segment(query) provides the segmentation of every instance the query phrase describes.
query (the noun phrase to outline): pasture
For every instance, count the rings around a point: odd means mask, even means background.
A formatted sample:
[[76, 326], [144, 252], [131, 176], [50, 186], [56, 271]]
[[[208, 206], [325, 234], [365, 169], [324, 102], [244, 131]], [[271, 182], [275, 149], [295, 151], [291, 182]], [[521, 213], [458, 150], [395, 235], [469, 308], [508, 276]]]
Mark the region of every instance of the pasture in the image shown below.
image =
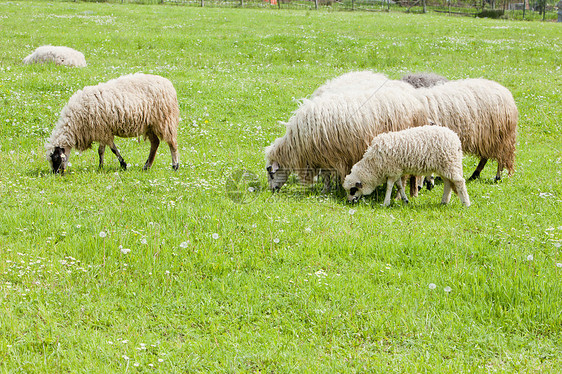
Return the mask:
[[[558, 372], [562, 362], [562, 145], [562, 41], [561, 24], [447, 17], [435, 15], [212, 8], [154, 5], [27, 1], [0, 2], [0, 333], [0, 373], [119, 372], [272, 372], [276, 373], [381, 372]], [[267, 189], [263, 148], [285, 132], [283, 126], [304, 97], [330, 78], [349, 71], [366, 69], [382, 72], [395, 79], [408, 72], [432, 71], [452, 79], [485, 77], [510, 88], [520, 110], [516, 173], [494, 184], [496, 162], [489, 162], [479, 180], [466, 183], [472, 206], [465, 209], [454, 194], [448, 207], [439, 205], [443, 184], [422, 193], [407, 206], [398, 201], [383, 209], [383, 190], [350, 206], [341, 192], [322, 194], [320, 186], [305, 189], [294, 180], [273, 196]], [[149, 150], [149, 142], [115, 138], [130, 170], [122, 171], [113, 155], [107, 152], [105, 169], [99, 171], [96, 148], [72, 155], [67, 175], [51, 175], [43, 146], [69, 96], [84, 87], [137, 71], [168, 77], [177, 90], [181, 113], [179, 136], [180, 169], [172, 171], [168, 147], [162, 143], [151, 171], [141, 171]], [[21, 60], [39, 46], [47, 44], [70, 46], [84, 53], [89, 66], [83, 68], [22, 64]], [[258, 176], [252, 193], [238, 171], [247, 170]], [[479, 160], [464, 157], [464, 174], [467, 179]]]

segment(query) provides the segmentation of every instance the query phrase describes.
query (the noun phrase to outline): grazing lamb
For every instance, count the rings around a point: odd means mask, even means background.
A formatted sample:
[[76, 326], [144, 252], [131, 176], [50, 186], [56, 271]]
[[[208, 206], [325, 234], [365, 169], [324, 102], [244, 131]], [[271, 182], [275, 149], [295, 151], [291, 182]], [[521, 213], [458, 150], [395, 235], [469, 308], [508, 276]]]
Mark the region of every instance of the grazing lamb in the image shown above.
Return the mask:
[[149, 169], [153, 163], [161, 139], [168, 143], [171, 152], [173, 169], [177, 170], [179, 163], [177, 147], [177, 131], [179, 119], [179, 108], [175, 89], [170, 81], [160, 76], [141, 74], [123, 76], [95, 86], [89, 86], [75, 93], [61, 112], [59, 119], [46, 146], [48, 159], [55, 173], [64, 172], [69, 158], [71, 149], [75, 148], [81, 151], [90, 148], [93, 142], [99, 142], [99, 166], [103, 168], [105, 148], [107, 144], [116, 156], [124, 170], [128, 167], [114, 143], [114, 136], [125, 137], [140, 137], [141, 135], [150, 140], [151, 147], [148, 159], [144, 166], [144, 170]]
[[26, 64], [52, 62], [58, 65], [77, 67], [85, 67], [87, 64], [84, 55], [80, 52], [68, 47], [60, 46], [53, 46], [47, 45], [39, 47], [31, 54], [24, 58], [23, 63]]
[[446, 204], [450, 201], [451, 188], [457, 193], [462, 203], [468, 207], [470, 203], [462, 171], [462, 155], [461, 143], [458, 137], [452, 130], [437, 126], [424, 126], [379, 135], [373, 139], [363, 158], [353, 166], [350, 174], [346, 176], [343, 185], [348, 194], [348, 201], [356, 201], [363, 195], [371, 194], [376, 187], [386, 182], [387, 188], [384, 203], [385, 207], [389, 205], [393, 186], [397, 183], [403, 202], [408, 203], [400, 177], [405, 174], [420, 175], [427, 175], [434, 172], [444, 179], [444, 191], [441, 203]]
[[456, 132], [462, 142], [463, 152], [474, 155], [480, 158], [480, 162], [469, 180], [478, 178], [488, 159], [495, 159], [499, 163], [495, 179], [500, 181], [503, 168], [507, 168], [510, 175], [514, 172], [518, 110], [512, 95], [508, 89], [495, 82], [484, 79], [467, 79], [448, 82], [428, 88], [417, 88], [415, 93], [426, 108], [427, 115], [436, 125], [447, 127]]
[[361, 159], [371, 140], [380, 133], [400, 130], [406, 128], [426, 125], [428, 122], [423, 105], [413, 96], [414, 88], [403, 82], [391, 81], [373, 90], [354, 92], [349, 91], [344, 95], [326, 93], [309, 99], [305, 99], [286, 124], [286, 133], [265, 149], [266, 167], [269, 177], [269, 188], [275, 191], [281, 188], [291, 173], [296, 173], [302, 181], [309, 182], [318, 170], [332, 170], [340, 181], [348, 174], [354, 164]]
[[436, 85], [448, 82], [448, 79], [442, 76], [438, 75], [434, 73], [411, 73], [413, 74], [408, 74], [402, 77], [401, 80], [412, 85], [413, 87], [418, 88], [423, 88], [432, 87]]

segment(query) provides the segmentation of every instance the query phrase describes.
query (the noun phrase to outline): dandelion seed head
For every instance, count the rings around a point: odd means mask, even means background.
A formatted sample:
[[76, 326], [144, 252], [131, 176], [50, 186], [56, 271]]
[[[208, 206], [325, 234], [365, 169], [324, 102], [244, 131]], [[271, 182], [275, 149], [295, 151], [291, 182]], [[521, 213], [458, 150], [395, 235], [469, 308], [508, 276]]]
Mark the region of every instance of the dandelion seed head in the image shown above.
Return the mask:
[[433, 290], [437, 287], [436, 284], [432, 283], [431, 282], [428, 286], [430, 290]]
[[556, 263], [556, 267], [561, 268], [562, 268], [562, 263]]
[[530, 253], [527, 257], [527, 261], [532, 261], [534, 260], [534, 256], [531, 254]]
[[273, 241], [274, 243], [278, 244], [280, 241], [280, 239], [278, 238], [274, 238]]
[[356, 210], [354, 209], [350, 209], [349, 212], [350, 215], [354, 215], [356, 212]]
[[180, 247], [185, 249], [186, 248], [187, 248], [189, 243], [187, 242], [189, 241], [185, 241], [181, 243], [180, 246]]
[[219, 234], [217, 233], [213, 233], [212, 236], [212, 238], [216, 240], [217, 239], [219, 238]]
[[99, 234], [99, 235], [101, 238], [105, 238], [107, 235], [107, 233], [103, 231], [102, 230]]
[[448, 293], [452, 291], [451, 287], [447, 286], [444, 288], [444, 291]]

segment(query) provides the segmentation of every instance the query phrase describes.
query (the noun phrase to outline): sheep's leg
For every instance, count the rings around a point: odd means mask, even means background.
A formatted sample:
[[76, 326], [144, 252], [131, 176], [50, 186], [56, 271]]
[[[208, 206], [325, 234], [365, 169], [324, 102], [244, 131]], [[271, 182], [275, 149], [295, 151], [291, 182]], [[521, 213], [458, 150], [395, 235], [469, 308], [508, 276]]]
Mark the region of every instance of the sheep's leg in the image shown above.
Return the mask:
[[159, 138], [154, 134], [154, 133], [150, 132], [146, 134], [151, 143], [151, 148], [149, 154], [149, 156], [143, 168], [143, 170], [148, 170], [152, 165], [154, 161], [156, 153], [158, 149], [160, 142]]
[[387, 188], [385, 197], [384, 202], [384, 206], [389, 206], [390, 204], [392, 192], [392, 189], [396, 180], [393, 180], [393, 179], [389, 177], [387, 180]]
[[451, 181], [448, 179], [444, 177], [442, 177], [444, 184], [444, 190], [441, 203], [444, 204], [448, 204], [450, 200], [452, 186], [451, 185]]
[[[404, 203], [408, 205], [409, 201], [406, 196], [403, 183], [401, 178], [398, 178], [396, 182], [397, 185], [399, 189], [399, 192]], [[414, 178], [415, 181], [415, 175], [413, 178]]]
[[496, 177], [495, 175], [495, 180], [496, 182], [501, 180], [501, 174], [503, 169], [503, 165], [499, 160], [498, 163], [498, 167]]
[[179, 158], [177, 142], [175, 141], [174, 141], [169, 143], [168, 142], [171, 153], [172, 161], [172, 166], [173, 170], [177, 170], [179, 167]]
[[454, 184], [454, 189], [458, 196], [462, 204], [469, 208], [470, 204], [470, 201], [466, 187], [465, 181], [461, 178], [462, 179], [453, 182]]
[[104, 164], [104, 159], [105, 147], [107, 147], [103, 144], [100, 144], [98, 149], [99, 161], [99, 168], [102, 169]]
[[[406, 183], [406, 182], [409, 177], [408, 175], [404, 175], [400, 178], [401, 180], [401, 182], [405, 187]], [[397, 200], [401, 200], [402, 198], [402, 197], [399, 190], [397, 190], [395, 199]]]
[[486, 164], [488, 160], [487, 158], [482, 158], [477, 166], [477, 167], [473, 173], [468, 180], [471, 181], [476, 179], [480, 177], [480, 174], [482, 170]]
[[413, 197], [417, 197], [418, 195], [418, 190], [417, 177], [413, 175], [411, 175], [409, 179], [410, 187], [410, 196]]
[[127, 164], [124, 160], [116, 146], [114, 142], [112, 141], [109, 145], [110, 148], [117, 158], [118, 159], [122, 169], [125, 170], [127, 169]]

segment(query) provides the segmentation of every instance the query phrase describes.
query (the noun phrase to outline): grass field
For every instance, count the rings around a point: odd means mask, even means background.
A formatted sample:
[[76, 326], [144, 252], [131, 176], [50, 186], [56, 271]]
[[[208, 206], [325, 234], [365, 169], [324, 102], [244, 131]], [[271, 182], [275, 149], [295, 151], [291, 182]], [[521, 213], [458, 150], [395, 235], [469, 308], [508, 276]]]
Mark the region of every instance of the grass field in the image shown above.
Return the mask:
[[[516, 22], [406, 14], [281, 11], [61, 2], [1, 1], [0, 6], [0, 352], [0, 373], [120, 372], [307, 372], [312, 373], [345, 372], [559, 372], [562, 362], [562, 217], [562, 106], [562, 36], [560, 24]], [[439, 206], [442, 184], [405, 206], [398, 201], [383, 209], [381, 192], [351, 207], [340, 193], [323, 195], [319, 187], [304, 189], [294, 182], [275, 195], [265, 190], [244, 194], [242, 204], [227, 193], [230, 177], [243, 168], [256, 173], [264, 190], [266, 183], [263, 148], [285, 132], [279, 121], [286, 121], [302, 99], [328, 79], [351, 70], [372, 69], [396, 78], [410, 71], [433, 71], [451, 78], [482, 77], [497, 81], [512, 90], [520, 111], [516, 175], [493, 184], [496, 163], [486, 166], [481, 180], [467, 184], [473, 206], [464, 209], [455, 195], [448, 206]], [[130, 167], [125, 173], [111, 153], [107, 154], [105, 170], [98, 170], [96, 149], [72, 155], [70, 172], [63, 177], [50, 174], [43, 147], [65, 103], [76, 90], [132, 72], [155, 73], [171, 79], [177, 89], [181, 110], [180, 169], [173, 173], [168, 148], [163, 144], [151, 171], [141, 171], [150, 144], [132, 139], [115, 139]], [[21, 59], [43, 44], [67, 45], [85, 53], [89, 67], [22, 66]], [[465, 176], [472, 172], [478, 160], [465, 157]]]

